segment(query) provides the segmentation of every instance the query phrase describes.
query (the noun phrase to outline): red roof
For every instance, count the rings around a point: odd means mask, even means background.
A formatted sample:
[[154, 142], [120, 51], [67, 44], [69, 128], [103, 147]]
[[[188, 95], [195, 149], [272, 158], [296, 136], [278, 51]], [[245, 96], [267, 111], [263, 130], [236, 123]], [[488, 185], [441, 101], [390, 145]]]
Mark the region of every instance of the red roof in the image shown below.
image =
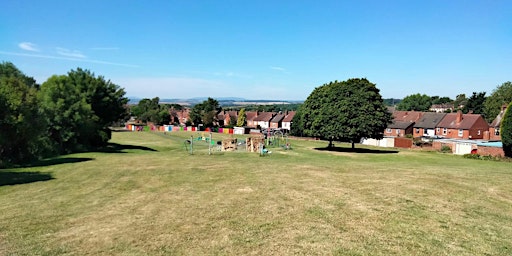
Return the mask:
[[252, 121], [258, 116], [258, 112], [256, 111], [248, 111], [246, 112], [245, 113], [247, 122], [248, 121]]
[[253, 120], [256, 121], [260, 121], [269, 122], [273, 117], [275, 113], [273, 112], [262, 112]]
[[288, 113], [282, 121], [283, 122], [291, 122], [296, 113], [295, 111], [292, 111], [288, 112]]
[[[470, 114], [452, 113], [448, 113], [441, 121], [438, 125], [438, 127], [444, 128], [468, 130], [474, 127], [481, 118], [480, 122], [481, 124], [483, 119], [482, 115], [476, 114]], [[462, 120], [458, 120], [457, 115], [460, 115], [461, 119]], [[485, 120], [484, 123], [486, 124]]]
[[421, 117], [423, 113], [424, 112], [412, 111], [395, 111], [391, 114], [393, 114], [393, 119], [394, 121], [409, 122], [414, 122], [418, 121]]

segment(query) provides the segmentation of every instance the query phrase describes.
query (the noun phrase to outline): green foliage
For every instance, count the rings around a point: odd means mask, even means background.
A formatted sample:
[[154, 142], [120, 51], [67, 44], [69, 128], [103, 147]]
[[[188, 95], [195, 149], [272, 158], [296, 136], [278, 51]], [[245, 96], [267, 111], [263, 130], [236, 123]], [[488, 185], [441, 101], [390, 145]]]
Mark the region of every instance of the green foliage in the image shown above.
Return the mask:
[[456, 96], [456, 98], [453, 103], [455, 109], [459, 109], [461, 105], [462, 107], [467, 104], [468, 99], [467, 99], [465, 94], [460, 94]]
[[431, 103], [434, 104], [444, 104], [451, 103], [454, 101], [448, 97], [432, 96], [431, 99]]
[[486, 99], [486, 92], [482, 92], [476, 93], [478, 92], [473, 92], [472, 96], [467, 100], [467, 102], [462, 109], [463, 113], [467, 113], [472, 110], [473, 114], [484, 114], [484, 103]]
[[443, 153], [451, 153], [452, 151], [451, 147], [446, 145], [444, 145], [442, 146], [440, 151]]
[[39, 105], [35, 83], [27, 84], [27, 83], [35, 80], [26, 76], [13, 65], [10, 63], [2, 63], [0, 66], [0, 166], [10, 163], [17, 163], [32, 160], [42, 155], [45, 150], [44, 145], [46, 124], [39, 112]]
[[428, 96], [424, 94], [422, 95], [418, 93], [419, 94], [415, 94], [407, 96], [397, 105], [397, 110], [410, 111], [412, 110], [417, 111], [428, 111], [430, 108], [432, 104], [431, 97]]
[[203, 124], [204, 127], [213, 127], [217, 121], [216, 114], [221, 110], [220, 105], [218, 101], [214, 99], [209, 97], [208, 99], [199, 104], [196, 104], [191, 110], [190, 115], [191, 122], [195, 125]]
[[391, 121], [391, 114], [387, 111], [377, 87], [366, 79], [351, 79], [341, 82], [335, 81], [316, 88], [309, 96], [298, 112], [294, 125], [298, 124], [302, 126], [302, 132], [307, 136], [318, 137], [331, 140], [349, 141], [353, 143], [358, 142], [363, 138], [368, 137], [379, 139], [383, 137], [383, 132], [385, 128]]
[[383, 99], [384, 104], [387, 106], [394, 106], [398, 104], [403, 100], [400, 99], [389, 98], [387, 99]]
[[169, 124], [171, 121], [171, 116], [169, 112], [170, 105], [164, 104], [159, 104], [160, 98], [156, 97], [152, 99], [145, 98], [139, 101], [138, 105], [132, 106], [130, 110], [131, 110], [132, 115], [136, 116], [140, 120], [144, 122], [152, 122], [159, 125]]
[[503, 146], [504, 153], [506, 157], [512, 157], [512, 101], [508, 106], [503, 117], [501, 124], [500, 130], [501, 134], [501, 138]]
[[512, 82], [508, 81], [495, 88], [490, 96], [488, 96], [484, 103], [484, 111], [486, 119], [490, 122], [500, 113], [503, 104], [509, 104], [512, 100]]
[[239, 112], [238, 116], [238, 120], [237, 120], [236, 124], [238, 127], [242, 127], [246, 125], [246, 119], [245, 108], [242, 108]]

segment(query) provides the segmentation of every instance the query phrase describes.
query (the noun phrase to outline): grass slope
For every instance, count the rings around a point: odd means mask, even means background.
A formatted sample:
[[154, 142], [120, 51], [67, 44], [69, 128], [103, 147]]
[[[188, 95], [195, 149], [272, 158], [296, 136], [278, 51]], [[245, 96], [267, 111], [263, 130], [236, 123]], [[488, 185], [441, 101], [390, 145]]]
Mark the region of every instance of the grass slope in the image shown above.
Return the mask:
[[[45, 161], [33, 167], [0, 170], [0, 255], [257, 255], [391, 255], [511, 255], [512, 217], [512, 169], [510, 163], [473, 160], [434, 152], [403, 151], [392, 153], [367, 150], [360, 153], [320, 151], [313, 148], [326, 146], [325, 142], [311, 141], [292, 141], [293, 150], [270, 149], [274, 152], [266, 158], [255, 153], [233, 152], [216, 152], [208, 156], [206, 144], [198, 143], [193, 156], [185, 152], [183, 142], [191, 133], [116, 132], [113, 136], [113, 146], [103, 152], [81, 153]], [[219, 134], [213, 140], [222, 140]]]

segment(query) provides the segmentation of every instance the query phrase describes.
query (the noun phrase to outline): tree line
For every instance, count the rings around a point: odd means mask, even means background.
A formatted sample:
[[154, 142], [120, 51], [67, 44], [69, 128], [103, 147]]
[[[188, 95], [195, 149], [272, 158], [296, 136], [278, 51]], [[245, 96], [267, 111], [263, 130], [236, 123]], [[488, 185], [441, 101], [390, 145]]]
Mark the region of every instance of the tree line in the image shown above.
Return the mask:
[[464, 113], [468, 113], [481, 114], [489, 123], [500, 113], [502, 105], [512, 102], [512, 83], [508, 81], [496, 87], [489, 96], [486, 96], [486, 92], [473, 92], [469, 98], [464, 94], [458, 94], [454, 100], [448, 97], [430, 96], [418, 93], [407, 96], [396, 105], [396, 110], [415, 111], [429, 111], [432, 105], [437, 104], [452, 104], [455, 111], [461, 110]]
[[26, 75], [10, 62], [1, 62], [0, 67], [0, 166], [24, 163], [41, 158], [79, 151], [83, 151], [105, 146], [111, 137], [110, 125], [115, 122], [127, 117], [126, 105], [128, 101], [124, 89], [101, 76], [96, 76], [90, 71], [79, 68], [70, 71], [65, 75], [53, 75], [40, 85], [31, 77]]

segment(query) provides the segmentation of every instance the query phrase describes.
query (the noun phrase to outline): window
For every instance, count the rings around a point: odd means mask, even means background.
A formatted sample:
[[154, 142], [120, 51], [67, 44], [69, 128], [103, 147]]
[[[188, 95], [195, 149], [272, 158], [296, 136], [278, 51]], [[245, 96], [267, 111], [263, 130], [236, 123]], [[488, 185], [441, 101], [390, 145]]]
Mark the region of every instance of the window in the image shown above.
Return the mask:
[[498, 126], [496, 129], [495, 127], [495, 131], [494, 134], [496, 135], [500, 135], [500, 129]]
[[440, 130], [439, 126], [437, 129], [436, 127], [436, 133], [439, 134]]
[[415, 129], [415, 130], [418, 135], [420, 133], [420, 129], [418, 128]]
[[446, 135], [447, 133], [447, 128], [443, 128], [443, 135]]
[[391, 133], [393, 131], [389, 128], [387, 128], [386, 131], [386, 133]]
[[481, 135], [481, 130], [478, 130], [477, 133], [477, 135]]
[[458, 130], [458, 135], [459, 137], [463, 137], [463, 130], [461, 129]]
[[400, 135], [400, 129], [396, 129], [396, 134], [399, 135]]

